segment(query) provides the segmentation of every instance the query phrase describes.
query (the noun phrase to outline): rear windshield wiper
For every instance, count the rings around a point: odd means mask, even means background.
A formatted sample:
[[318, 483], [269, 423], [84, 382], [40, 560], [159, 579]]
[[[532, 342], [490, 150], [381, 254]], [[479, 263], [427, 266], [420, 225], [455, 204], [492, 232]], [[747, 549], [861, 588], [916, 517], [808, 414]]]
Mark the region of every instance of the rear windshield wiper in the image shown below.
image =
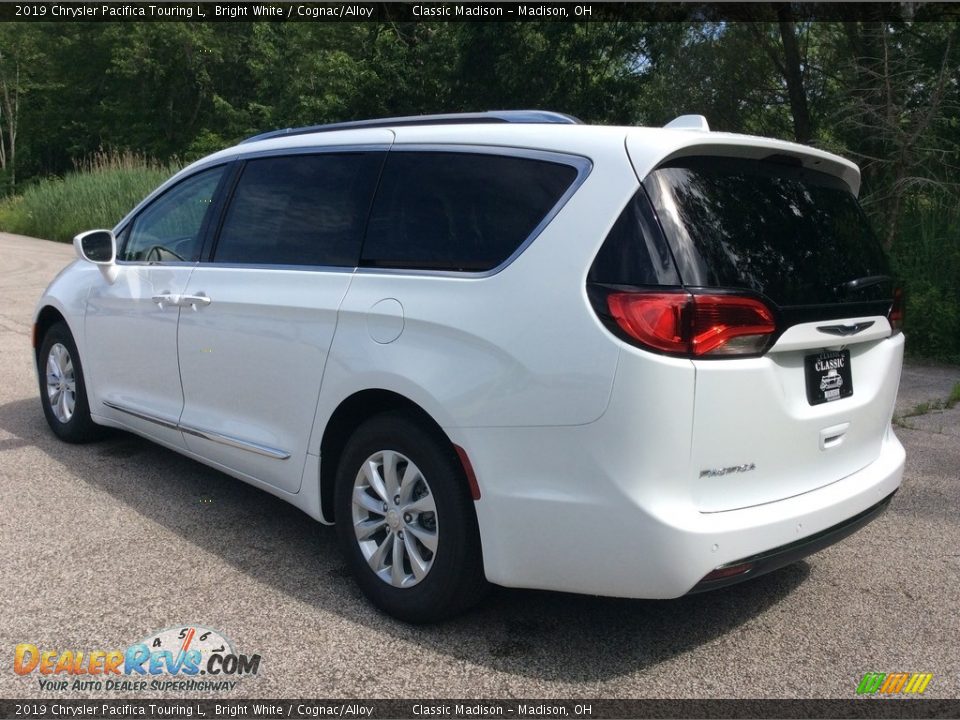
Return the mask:
[[853, 279], [839, 284], [835, 286], [835, 290], [846, 289], [844, 290], [854, 291], [881, 284], [888, 283], [892, 283], [892, 277], [885, 275], [873, 275]]

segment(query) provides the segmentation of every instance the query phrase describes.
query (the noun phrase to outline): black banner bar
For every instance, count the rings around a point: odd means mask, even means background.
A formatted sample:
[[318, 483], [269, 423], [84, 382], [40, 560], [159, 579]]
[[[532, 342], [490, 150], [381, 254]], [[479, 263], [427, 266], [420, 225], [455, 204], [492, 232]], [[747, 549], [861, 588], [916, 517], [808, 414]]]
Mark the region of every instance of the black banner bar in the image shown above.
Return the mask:
[[[776, 21], [776, 7], [770, 3], [624, 2], [357, 2], [208, 2], [164, 2], [106, 0], [102, 2], [0, 2], [0, 22], [238, 22], [372, 22], [561, 21], [731, 22], [740, 21]], [[794, 3], [793, 11], [798, 21], [836, 21], [862, 19], [879, 20], [960, 21], [960, 3]]]
[[862, 698], [846, 700], [454, 700], [356, 700], [330, 699], [272, 700], [78, 700], [72, 699], [0, 700], [0, 717], [41, 719], [82, 718], [262, 718], [266, 719], [369, 718], [429, 719], [462, 718], [525, 718], [529, 720], [553, 720], [557, 718], [940, 718], [957, 718], [960, 714], [960, 700]]

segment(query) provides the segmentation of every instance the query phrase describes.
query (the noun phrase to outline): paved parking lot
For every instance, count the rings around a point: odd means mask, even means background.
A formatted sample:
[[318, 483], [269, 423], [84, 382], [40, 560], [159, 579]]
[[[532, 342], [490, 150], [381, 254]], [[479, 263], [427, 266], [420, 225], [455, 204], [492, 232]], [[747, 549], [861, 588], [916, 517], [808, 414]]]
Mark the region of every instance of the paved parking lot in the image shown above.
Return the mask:
[[[260, 675], [242, 682], [228, 697], [497, 698], [732, 697], [736, 698], [851, 697], [864, 672], [922, 671], [935, 673], [926, 697], [960, 698], [960, 518], [960, 406], [905, 419], [897, 432], [909, 451], [904, 485], [888, 513], [853, 537], [805, 561], [745, 585], [673, 601], [628, 601], [500, 589], [481, 610], [439, 627], [410, 628], [378, 614], [362, 599], [335, 550], [334, 533], [271, 496], [133, 436], [120, 434], [93, 446], [63, 445], [48, 431], [39, 407], [30, 350], [31, 311], [44, 286], [72, 257], [72, 247], [0, 234], [0, 587], [0, 698], [45, 697], [35, 677], [19, 677], [12, 671], [14, 645], [28, 641], [49, 650], [123, 648], [158, 629], [194, 622], [221, 630], [241, 651], [263, 656]], [[960, 368], [907, 366], [897, 413], [904, 414], [921, 403], [945, 398], [960, 377]]]

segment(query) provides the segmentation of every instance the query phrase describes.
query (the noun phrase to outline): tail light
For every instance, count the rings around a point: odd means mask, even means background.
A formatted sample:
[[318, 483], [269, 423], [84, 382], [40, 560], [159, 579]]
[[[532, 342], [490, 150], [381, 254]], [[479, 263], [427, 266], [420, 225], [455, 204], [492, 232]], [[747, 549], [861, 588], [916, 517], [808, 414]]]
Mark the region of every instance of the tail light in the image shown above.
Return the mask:
[[894, 298], [888, 315], [888, 319], [894, 335], [902, 331], [905, 311], [905, 300], [902, 288], [897, 287], [894, 291]]
[[776, 322], [772, 310], [760, 300], [742, 295], [641, 292], [612, 292], [605, 298], [609, 314], [621, 332], [642, 346], [668, 354], [694, 358], [705, 357], [755, 355], [760, 354], [768, 348], [776, 330]]

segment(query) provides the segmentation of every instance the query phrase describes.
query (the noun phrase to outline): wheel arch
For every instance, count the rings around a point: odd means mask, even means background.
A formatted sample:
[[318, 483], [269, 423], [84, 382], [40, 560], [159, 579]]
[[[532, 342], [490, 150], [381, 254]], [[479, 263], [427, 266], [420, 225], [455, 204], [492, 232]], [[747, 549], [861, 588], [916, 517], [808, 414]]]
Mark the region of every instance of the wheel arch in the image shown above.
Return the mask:
[[63, 312], [53, 305], [47, 304], [42, 307], [38, 312], [35, 319], [33, 330], [33, 347], [36, 362], [39, 362], [39, 357], [40, 347], [46, 334], [52, 326], [59, 322], [66, 324], [74, 338], [74, 342], [76, 342], [76, 334], [70, 326], [70, 324]]
[[421, 420], [448, 443], [451, 450], [459, 455], [460, 451], [433, 416], [417, 403], [403, 395], [394, 391], [378, 388], [373, 388], [356, 392], [341, 401], [326, 423], [320, 445], [320, 508], [324, 522], [335, 522], [334, 499], [336, 472], [342, 453], [350, 437], [363, 422], [376, 415], [391, 411], [404, 411], [412, 414]]

